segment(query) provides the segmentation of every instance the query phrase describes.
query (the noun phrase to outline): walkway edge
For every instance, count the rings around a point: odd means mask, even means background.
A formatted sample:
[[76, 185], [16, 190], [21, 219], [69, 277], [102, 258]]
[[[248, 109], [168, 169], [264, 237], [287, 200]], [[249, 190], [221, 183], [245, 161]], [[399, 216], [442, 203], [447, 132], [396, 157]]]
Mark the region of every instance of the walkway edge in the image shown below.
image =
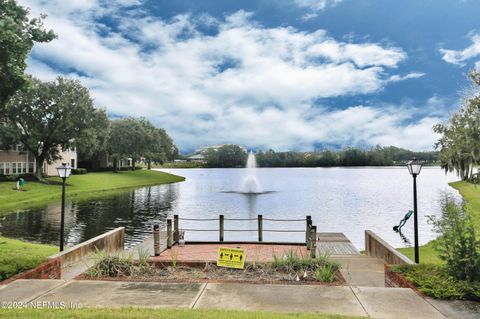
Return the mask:
[[189, 307], [189, 309], [195, 309], [196, 306], [199, 300], [205, 291], [208, 284], [209, 283], [204, 283], [201, 288], [200, 290], [192, 302]]
[[350, 289], [358, 302], [363, 309], [365, 313], [366, 313], [369, 318], [373, 318], [372, 317], [368, 312], [364, 305], [362, 303], [353, 289], [353, 288], [357, 288], [358, 289], [356, 286], [349, 286]]

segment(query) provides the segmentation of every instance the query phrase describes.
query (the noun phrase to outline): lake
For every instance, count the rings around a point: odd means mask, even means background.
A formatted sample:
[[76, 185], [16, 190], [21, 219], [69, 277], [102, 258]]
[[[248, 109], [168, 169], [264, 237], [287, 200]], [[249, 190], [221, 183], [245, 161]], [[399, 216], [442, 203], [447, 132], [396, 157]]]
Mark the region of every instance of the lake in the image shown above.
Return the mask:
[[[141, 188], [127, 191], [104, 199], [85, 201], [68, 201], [66, 211], [66, 243], [70, 246], [120, 226], [126, 226], [126, 247], [133, 246], [149, 236], [154, 223], [165, 225], [167, 219], [177, 214], [182, 218], [217, 218], [220, 213], [227, 218], [249, 219], [261, 214], [266, 218], [291, 219], [301, 219], [310, 214], [319, 232], [344, 232], [358, 248], [364, 249], [364, 229], [371, 229], [395, 247], [409, 246], [413, 239], [413, 217], [404, 225], [402, 237], [392, 229], [412, 206], [412, 178], [405, 167], [357, 168], [258, 168], [256, 173], [263, 190], [269, 193], [257, 195], [247, 195], [234, 192], [241, 189], [246, 169], [163, 169], [168, 172], [186, 177], [186, 181], [182, 183]], [[0, 221], [0, 233], [5, 236], [39, 242], [57, 244], [60, 220], [60, 202], [40, 208], [22, 211], [8, 215]], [[436, 237], [428, 221], [428, 215], [439, 215], [441, 211], [441, 200], [447, 193], [460, 201], [459, 192], [448, 186], [448, 182], [456, 180], [454, 175], [446, 175], [439, 167], [424, 167], [418, 177], [419, 241], [423, 244]], [[303, 242], [306, 237], [304, 233], [276, 233], [264, 232], [263, 241]], [[305, 222], [284, 222], [264, 221], [264, 229], [287, 230], [305, 230]], [[218, 229], [217, 221], [203, 222], [181, 220], [180, 227], [186, 229]], [[241, 221], [225, 221], [225, 230], [257, 229], [257, 220]], [[257, 232], [235, 232], [225, 232], [225, 240], [255, 241], [257, 237]], [[186, 231], [186, 240], [218, 240], [218, 232], [196, 232]]]

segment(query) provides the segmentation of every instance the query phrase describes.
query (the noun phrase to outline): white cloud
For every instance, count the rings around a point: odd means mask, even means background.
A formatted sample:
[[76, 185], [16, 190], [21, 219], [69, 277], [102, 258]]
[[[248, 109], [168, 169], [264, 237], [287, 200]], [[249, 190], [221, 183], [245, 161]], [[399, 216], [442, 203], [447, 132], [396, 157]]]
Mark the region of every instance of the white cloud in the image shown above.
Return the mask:
[[[466, 61], [472, 58], [474, 58], [480, 55], [480, 34], [473, 34], [471, 37], [472, 44], [464, 49], [462, 50], [458, 50], [440, 49], [440, 51], [443, 55], [442, 59], [446, 62], [459, 65], [464, 66]], [[479, 67], [480, 61], [475, 66]]]
[[414, 79], [419, 78], [425, 76], [425, 73], [416, 72], [412, 72], [402, 76], [397, 74], [390, 77], [389, 82], [398, 82], [410, 79]]
[[334, 6], [339, 3], [343, 1], [344, 0], [294, 0], [294, 3], [300, 7], [307, 8], [308, 8], [314, 11], [318, 11], [323, 10], [328, 7], [330, 6]]
[[[110, 2], [105, 6], [93, 0], [86, 2], [40, 2], [32, 0], [21, 2], [32, 7], [32, 13], [44, 12], [50, 15], [45, 23], [59, 34], [59, 38], [51, 43], [36, 45], [28, 71], [43, 79], [53, 78], [57, 73], [79, 78], [89, 87], [98, 105], [106, 107], [111, 114], [127, 116], [145, 116], [168, 131], [181, 148], [193, 148], [198, 145], [221, 142], [286, 149], [311, 149], [314, 143], [322, 142], [343, 144], [370, 143], [392, 144], [420, 149], [432, 148], [433, 140], [429, 125], [438, 119], [427, 118], [405, 127], [410, 114], [402, 114], [395, 109], [387, 110], [370, 106], [355, 106], [342, 110], [330, 110], [314, 104], [317, 99], [379, 92], [391, 82], [420, 77], [422, 73], [411, 73], [403, 76], [387, 74], [408, 57], [401, 48], [372, 43], [345, 43], [330, 37], [326, 31], [304, 32], [291, 27], [265, 28], [253, 20], [251, 13], [240, 11], [220, 19], [207, 16], [178, 15], [167, 21], [144, 13], [142, 9], [122, 11], [118, 8], [137, 2]], [[118, 24], [114, 30], [97, 22], [96, 18], [106, 13]], [[216, 31], [209, 35], [200, 31], [206, 26]], [[410, 131], [423, 133], [408, 141]]]
[[333, 7], [344, 0], [293, 0], [295, 5], [296, 5], [301, 8], [305, 8], [310, 10], [308, 11], [311, 11], [302, 16], [302, 20], [307, 21], [317, 17], [319, 12], [329, 7]]

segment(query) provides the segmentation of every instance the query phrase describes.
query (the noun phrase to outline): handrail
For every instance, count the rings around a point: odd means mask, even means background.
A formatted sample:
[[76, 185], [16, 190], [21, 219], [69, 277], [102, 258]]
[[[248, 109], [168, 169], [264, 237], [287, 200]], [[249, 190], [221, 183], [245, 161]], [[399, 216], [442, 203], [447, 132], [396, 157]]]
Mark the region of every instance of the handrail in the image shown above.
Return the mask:
[[[257, 215], [257, 218], [225, 218], [223, 214], [216, 218], [181, 218], [177, 215], [174, 215], [174, 219], [167, 219], [167, 248], [179, 242], [181, 230], [191, 232], [219, 232], [219, 242], [224, 242], [224, 232], [258, 232], [258, 242], [263, 242], [263, 232], [276, 233], [305, 233], [305, 241], [309, 249], [313, 248], [312, 244], [312, 240], [316, 240], [312, 233], [316, 227], [312, 225], [312, 221], [310, 216], [306, 216], [306, 218], [289, 219], [267, 218], [263, 218], [263, 215]], [[263, 229], [263, 221], [282, 222], [306, 222], [306, 226], [304, 230], [298, 229], [276, 229], [271, 227], [267, 229]], [[179, 221], [205, 222], [203, 221], [218, 221], [218, 228], [208, 228], [204, 229], [198, 228], [180, 228]], [[256, 219], [258, 223], [256, 229], [249, 228], [241, 229], [225, 229], [224, 225], [225, 221], [254, 221]], [[160, 231], [158, 226], [156, 231]]]
[[288, 222], [298, 222], [302, 221], [302, 222], [306, 221], [306, 218], [302, 219], [279, 219], [267, 218], [263, 218], [263, 220], [273, 221]]

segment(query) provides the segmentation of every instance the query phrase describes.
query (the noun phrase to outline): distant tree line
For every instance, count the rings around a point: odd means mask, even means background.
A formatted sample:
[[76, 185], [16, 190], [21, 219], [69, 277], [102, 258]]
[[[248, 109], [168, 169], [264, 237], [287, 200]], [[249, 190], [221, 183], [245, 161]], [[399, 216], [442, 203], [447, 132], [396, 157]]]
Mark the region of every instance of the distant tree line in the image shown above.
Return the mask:
[[[377, 146], [371, 149], [347, 148], [335, 151], [331, 150], [326, 150], [319, 152], [276, 152], [271, 149], [267, 151], [258, 151], [256, 154], [257, 163], [259, 167], [322, 167], [345, 166], [389, 166], [402, 164], [410, 160], [414, 157], [427, 163], [433, 163], [437, 161], [438, 152], [415, 152], [393, 146], [385, 147]], [[236, 145], [225, 145], [217, 149], [209, 149], [204, 153], [207, 167], [244, 167], [246, 162], [247, 152], [242, 148]]]
[[431, 163], [437, 160], [437, 152], [415, 152], [393, 146], [385, 147], [377, 146], [369, 150], [351, 147], [336, 151], [330, 150], [326, 150], [318, 152], [277, 152], [270, 150], [263, 152], [261, 151], [256, 154], [257, 162], [260, 167], [320, 167], [349, 166], [389, 166], [401, 164], [415, 157], [420, 160]]

